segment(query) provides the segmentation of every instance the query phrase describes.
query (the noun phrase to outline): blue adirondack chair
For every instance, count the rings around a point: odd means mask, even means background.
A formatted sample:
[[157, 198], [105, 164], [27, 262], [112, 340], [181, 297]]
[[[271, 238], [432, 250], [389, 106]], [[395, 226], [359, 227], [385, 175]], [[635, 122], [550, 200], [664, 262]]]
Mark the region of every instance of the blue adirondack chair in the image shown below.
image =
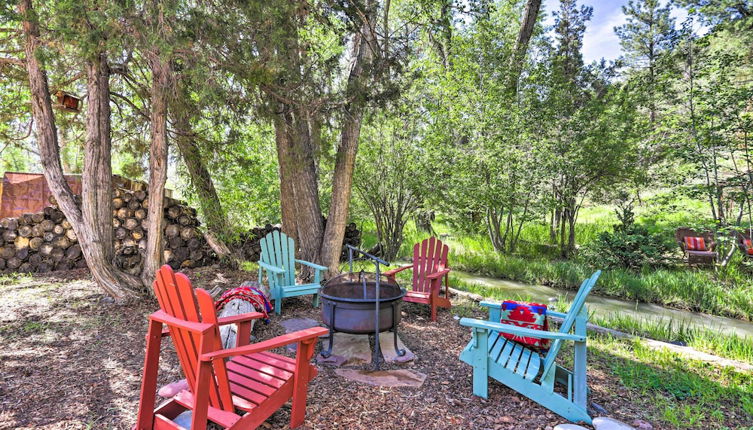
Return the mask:
[[[321, 286], [320, 281], [322, 271], [327, 270], [327, 267], [319, 265], [303, 260], [295, 259], [295, 244], [292, 238], [279, 231], [272, 231], [260, 240], [261, 250], [261, 256], [259, 262], [259, 282], [263, 280], [263, 275], [266, 271], [271, 296], [274, 301], [274, 310], [276, 314], [281, 314], [282, 298], [313, 294], [313, 306], [318, 308], [319, 300], [318, 294]], [[314, 269], [314, 282], [305, 284], [296, 284], [295, 271], [295, 263], [308, 266]]]
[[[501, 305], [489, 302], [481, 302], [482, 306], [489, 308], [489, 321], [462, 317], [460, 324], [472, 328], [472, 339], [460, 355], [460, 359], [473, 367], [473, 394], [488, 399], [488, 378], [491, 377], [572, 422], [582, 421], [591, 424], [592, 420], [587, 411], [586, 354], [586, 327], [588, 315], [584, 302], [602, 272], [598, 271], [582, 283], [568, 313], [546, 312], [564, 319], [558, 332], [542, 331], [500, 323]], [[501, 332], [522, 336], [552, 339], [551, 347], [544, 357], [538, 353], [500, 335]], [[574, 366], [572, 372], [554, 363], [564, 341], [574, 341]], [[554, 392], [555, 383], [563, 384], [564, 393]]]

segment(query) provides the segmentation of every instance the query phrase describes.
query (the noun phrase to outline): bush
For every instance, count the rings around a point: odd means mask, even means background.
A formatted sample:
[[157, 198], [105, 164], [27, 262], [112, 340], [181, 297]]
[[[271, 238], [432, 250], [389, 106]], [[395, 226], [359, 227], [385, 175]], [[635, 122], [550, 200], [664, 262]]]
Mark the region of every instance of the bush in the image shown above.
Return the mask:
[[655, 267], [664, 265], [664, 255], [669, 252], [670, 248], [660, 236], [652, 235], [645, 227], [634, 224], [620, 226], [612, 232], [603, 232], [598, 235], [597, 239], [584, 249], [583, 256], [591, 265], [601, 268], [618, 268], [639, 269], [643, 267]]

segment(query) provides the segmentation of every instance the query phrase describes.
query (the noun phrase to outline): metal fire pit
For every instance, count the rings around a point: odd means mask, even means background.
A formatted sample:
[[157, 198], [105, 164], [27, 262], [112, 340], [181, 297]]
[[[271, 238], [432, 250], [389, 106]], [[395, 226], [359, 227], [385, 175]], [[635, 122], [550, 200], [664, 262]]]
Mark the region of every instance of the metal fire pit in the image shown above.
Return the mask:
[[[374, 333], [374, 350], [372, 360], [375, 368], [379, 369], [381, 362], [381, 355], [379, 341], [379, 332], [393, 331], [393, 341], [398, 355], [403, 356], [405, 351], [398, 348], [397, 337], [397, 330], [401, 317], [402, 298], [407, 292], [395, 283], [390, 282], [380, 274], [380, 264], [389, 266], [387, 262], [348, 245], [350, 271], [329, 280], [321, 290], [320, 295], [322, 306], [322, 321], [330, 330], [328, 347], [321, 355], [328, 358], [332, 352], [335, 331], [356, 334], [367, 334]], [[375, 263], [376, 273], [352, 273], [353, 252], [360, 253]]]

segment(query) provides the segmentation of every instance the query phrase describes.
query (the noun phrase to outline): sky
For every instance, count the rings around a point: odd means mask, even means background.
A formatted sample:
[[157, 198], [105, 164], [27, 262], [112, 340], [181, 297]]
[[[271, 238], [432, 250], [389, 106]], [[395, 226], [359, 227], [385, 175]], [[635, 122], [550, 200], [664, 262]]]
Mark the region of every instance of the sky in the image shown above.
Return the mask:
[[[622, 53], [618, 38], [614, 31], [614, 27], [626, 23], [621, 7], [627, 4], [629, 0], [585, 0], [578, 3], [593, 7], [592, 19], [587, 25], [587, 29], [584, 36], [583, 55], [586, 64], [604, 58], [608, 60], [616, 60]], [[559, 8], [559, 0], [543, 0], [543, 8], [546, 13], [545, 25], [550, 26], [555, 22], [551, 12]], [[687, 16], [687, 11], [674, 7], [672, 13], [678, 27]]]

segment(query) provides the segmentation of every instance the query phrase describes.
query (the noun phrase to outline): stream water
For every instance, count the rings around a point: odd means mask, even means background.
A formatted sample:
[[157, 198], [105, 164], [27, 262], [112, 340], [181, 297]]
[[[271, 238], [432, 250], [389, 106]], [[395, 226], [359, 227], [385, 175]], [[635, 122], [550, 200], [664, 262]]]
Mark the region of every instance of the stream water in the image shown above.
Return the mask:
[[[590, 294], [586, 302], [589, 312], [602, 317], [613, 315], [627, 316], [640, 320], [672, 322], [677, 325], [683, 324], [689, 327], [704, 328], [717, 331], [733, 332], [739, 335], [753, 337], [753, 323], [735, 319], [667, 308], [658, 305], [632, 302]], [[453, 270], [452, 276], [466, 283], [499, 289], [509, 294], [511, 300], [520, 299], [537, 301], [543, 303], [548, 303], [549, 299], [564, 296], [571, 301], [576, 291], [558, 289], [539, 285], [531, 285], [505, 280], [485, 277]]]

